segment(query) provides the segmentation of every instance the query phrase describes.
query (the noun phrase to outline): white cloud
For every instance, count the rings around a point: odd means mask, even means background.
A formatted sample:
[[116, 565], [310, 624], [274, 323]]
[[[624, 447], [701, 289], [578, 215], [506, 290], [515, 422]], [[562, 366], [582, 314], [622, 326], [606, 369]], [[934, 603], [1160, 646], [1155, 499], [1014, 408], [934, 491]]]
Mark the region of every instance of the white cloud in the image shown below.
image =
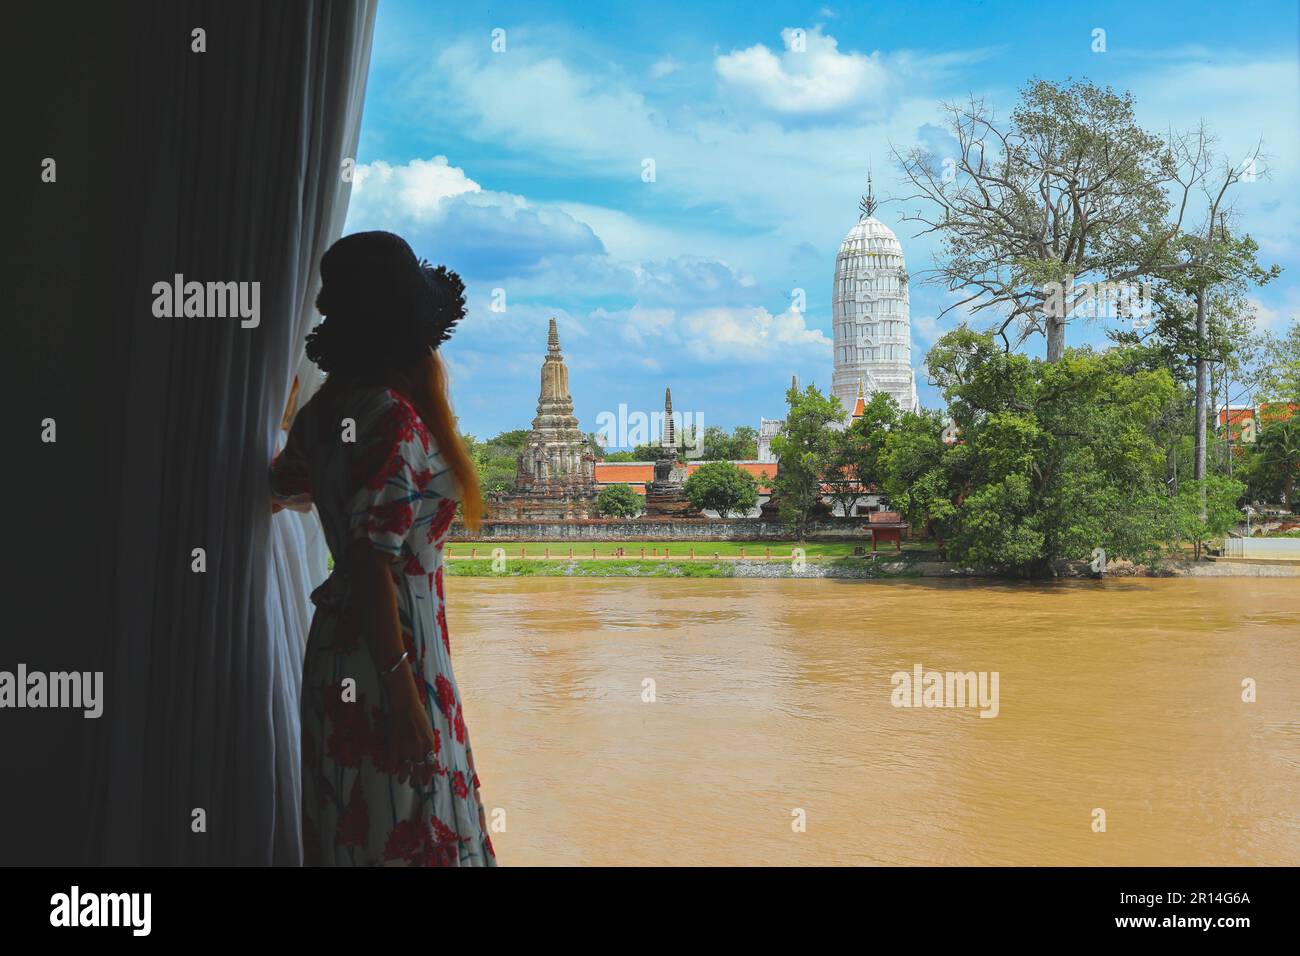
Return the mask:
[[612, 257], [627, 261], [643, 261], [661, 257], [668, 251], [689, 250], [697, 254], [708, 254], [708, 250], [694, 247], [699, 245], [700, 233], [689, 228], [672, 228], [653, 223], [622, 210], [579, 202], [557, 201], [554, 206], [592, 227]]
[[1282, 335], [1294, 324], [1300, 321], [1300, 289], [1293, 286], [1281, 291], [1275, 305], [1269, 305], [1256, 296], [1247, 297], [1247, 302], [1255, 311], [1256, 329], [1276, 335]]
[[717, 73], [729, 87], [751, 96], [763, 106], [779, 114], [824, 114], [840, 112], [850, 107], [882, 108], [892, 83], [890, 75], [879, 53], [865, 54], [859, 52], [841, 53], [834, 37], [823, 34], [819, 26], [807, 31], [796, 28], [784, 28], [781, 33], [784, 49], [779, 55], [762, 44], [718, 56], [715, 62]]
[[[823, 126], [805, 126], [793, 137], [781, 122], [805, 123], [806, 118], [765, 111], [756, 119], [709, 105], [706, 92], [675, 104], [648, 100], [621, 71], [559, 59], [552, 49], [514, 44], [508, 57], [492, 56], [483, 44], [458, 41], [447, 46], [424, 75], [409, 83], [402, 107], [428, 117], [429, 122], [455, 124], [464, 135], [561, 172], [576, 192], [554, 203], [590, 225], [616, 258], [642, 261], [670, 254], [710, 255], [756, 275], [782, 275], [778, 281], [809, 287], [816, 280], [800, 268], [827, 268], [795, 257], [800, 248], [826, 249], [829, 257], [856, 216], [856, 202], [869, 166], [876, 168], [878, 196], [888, 192], [889, 143], [911, 144], [919, 127], [937, 117], [936, 101], [923, 92], [942, 71], [921, 70], [922, 59], [910, 59], [905, 87], [889, 100], [889, 116]], [[585, 190], [619, 196], [618, 210], [588, 202]], [[657, 162], [658, 182], [641, 183], [641, 160], [649, 156]]]
[[598, 323], [607, 324], [632, 348], [657, 361], [666, 360], [678, 365], [683, 358], [704, 365], [751, 365], [784, 367], [799, 359], [829, 362], [832, 342], [819, 330], [807, 326], [804, 314], [791, 309], [775, 315], [760, 306], [718, 306], [683, 310], [639, 305], [620, 311], [595, 310], [591, 318]]
[[651, 66], [650, 75], [653, 79], [660, 79], [671, 74], [676, 72], [681, 69], [680, 65], [671, 55], [668, 55], [658, 60]]
[[486, 190], [441, 155], [428, 160], [418, 158], [398, 167], [381, 161], [357, 166], [354, 192], [349, 207], [346, 230], [384, 229], [402, 234], [418, 254], [436, 262], [445, 262], [467, 279], [491, 279], [530, 274], [554, 257], [604, 254], [604, 248], [590, 227], [552, 204], [533, 204], [514, 194]]
[[481, 192], [480, 185], [467, 177], [461, 168], [450, 166], [446, 157], [440, 155], [427, 160], [417, 158], [402, 166], [395, 167], [383, 161], [359, 165], [355, 170], [351, 204], [364, 209], [374, 217], [427, 219], [435, 215], [442, 200], [467, 193]]

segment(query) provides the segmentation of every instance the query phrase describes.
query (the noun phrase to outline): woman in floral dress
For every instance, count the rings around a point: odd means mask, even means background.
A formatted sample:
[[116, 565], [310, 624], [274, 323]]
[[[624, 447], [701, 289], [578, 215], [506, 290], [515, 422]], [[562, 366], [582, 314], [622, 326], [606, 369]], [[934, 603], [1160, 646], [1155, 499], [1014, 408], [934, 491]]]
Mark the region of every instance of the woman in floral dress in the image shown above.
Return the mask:
[[322, 290], [316, 304], [326, 319], [308, 338], [307, 354], [330, 378], [294, 421], [287, 444], [271, 468], [276, 507], [316, 507], [335, 563], [332, 575], [311, 595], [316, 608], [307, 644], [302, 691], [303, 845], [307, 865], [495, 866], [461, 701], [452, 671], [444, 596], [442, 550], [459, 501], [466, 524], [476, 527], [483, 509], [472, 463], [455, 430], [438, 348], [464, 313], [463, 287], [454, 273], [419, 262], [403, 239], [388, 233], [362, 233], [342, 238], [321, 259]]

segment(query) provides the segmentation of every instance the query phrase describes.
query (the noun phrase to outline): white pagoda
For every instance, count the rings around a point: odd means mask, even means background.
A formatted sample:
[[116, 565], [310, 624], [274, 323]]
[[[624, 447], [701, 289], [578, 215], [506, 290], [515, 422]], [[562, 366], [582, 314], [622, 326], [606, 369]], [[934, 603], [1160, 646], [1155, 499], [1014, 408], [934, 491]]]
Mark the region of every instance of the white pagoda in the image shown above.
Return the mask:
[[915, 380], [912, 368], [908, 279], [901, 245], [892, 230], [874, 216], [876, 207], [869, 175], [867, 194], [860, 200], [860, 217], [842, 241], [836, 260], [832, 306], [834, 356], [831, 390], [846, 410], [853, 410], [861, 387], [868, 398], [875, 392], [888, 392], [904, 412], [919, 409]]

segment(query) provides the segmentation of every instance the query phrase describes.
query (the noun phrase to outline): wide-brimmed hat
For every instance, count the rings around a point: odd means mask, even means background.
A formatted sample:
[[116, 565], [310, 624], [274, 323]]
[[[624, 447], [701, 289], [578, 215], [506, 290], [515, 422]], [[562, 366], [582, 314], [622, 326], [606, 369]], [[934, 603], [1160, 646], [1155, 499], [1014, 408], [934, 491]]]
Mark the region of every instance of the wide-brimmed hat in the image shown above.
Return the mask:
[[389, 231], [355, 233], [337, 240], [321, 258], [320, 271], [322, 286], [316, 305], [325, 319], [307, 338], [307, 356], [325, 372], [377, 373], [405, 367], [445, 342], [465, 313], [464, 285], [454, 272], [418, 258], [405, 240]]

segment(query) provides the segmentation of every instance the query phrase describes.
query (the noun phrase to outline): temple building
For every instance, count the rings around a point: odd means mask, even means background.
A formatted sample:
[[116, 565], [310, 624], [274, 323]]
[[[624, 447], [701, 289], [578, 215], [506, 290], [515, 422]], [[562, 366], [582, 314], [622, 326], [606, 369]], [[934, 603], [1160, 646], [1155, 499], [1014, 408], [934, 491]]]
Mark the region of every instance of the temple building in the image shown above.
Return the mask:
[[594, 475], [595, 456], [580, 428], [569, 389], [568, 374], [561, 351], [556, 319], [550, 318], [547, 353], [542, 363], [537, 411], [528, 440], [518, 458], [515, 492], [497, 496], [490, 502], [493, 519], [583, 519], [596, 516], [597, 484]]
[[[901, 245], [892, 230], [873, 215], [877, 206], [869, 173], [867, 193], [859, 201], [859, 218], [843, 239], [836, 258], [832, 299], [833, 363], [830, 392], [847, 412], [845, 427], [862, 414], [863, 403], [877, 392], [886, 392], [894, 398], [902, 412], [918, 411], [919, 405], [911, 357], [909, 282]], [[758, 459], [762, 462], [775, 462], [770, 443], [784, 425], [784, 420], [760, 418], [758, 433]]]
[[860, 387], [868, 396], [881, 391], [891, 395], [904, 413], [919, 408], [912, 366], [908, 278], [901, 245], [891, 229], [874, 216], [876, 205], [869, 175], [867, 194], [861, 198], [859, 219], [842, 241], [836, 260], [832, 304], [834, 357], [831, 390], [846, 410], [853, 409]]
[[678, 457], [678, 443], [672, 409], [671, 390], [666, 388], [661, 442], [662, 456], [654, 462], [654, 479], [645, 487], [645, 513], [647, 517], [673, 517], [694, 516], [694, 512], [683, 488], [688, 474], [687, 463]]

